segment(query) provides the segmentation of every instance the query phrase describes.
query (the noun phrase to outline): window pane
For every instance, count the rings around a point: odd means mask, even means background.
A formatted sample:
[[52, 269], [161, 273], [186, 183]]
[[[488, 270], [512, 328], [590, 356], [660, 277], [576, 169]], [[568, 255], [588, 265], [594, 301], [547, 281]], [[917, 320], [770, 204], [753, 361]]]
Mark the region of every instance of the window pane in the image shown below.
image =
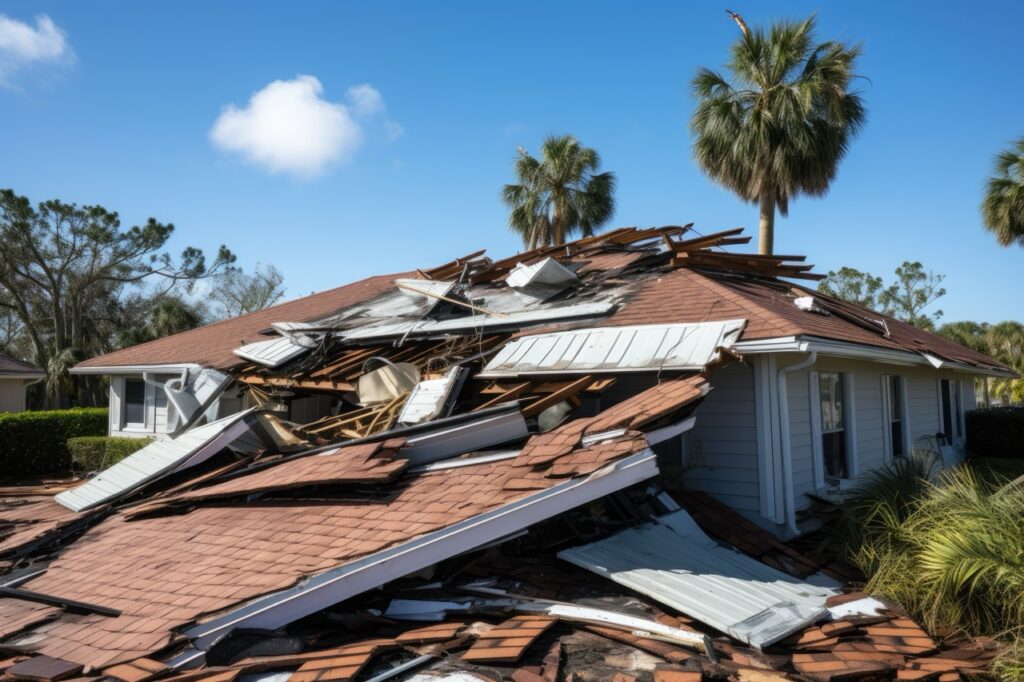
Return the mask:
[[847, 474], [845, 444], [845, 434], [842, 430], [827, 434], [823, 434], [823, 451], [826, 474], [830, 477], [837, 478], [846, 478]]
[[891, 436], [893, 455], [896, 456], [901, 456], [904, 454], [903, 445], [903, 436], [902, 421], [893, 421], [891, 424]]
[[819, 388], [821, 407], [822, 432], [828, 432], [843, 429], [843, 386], [842, 375], [837, 373], [820, 373], [819, 378]]
[[136, 379], [125, 379], [125, 395], [124, 418], [126, 424], [144, 424], [145, 420], [145, 384], [142, 380]]
[[902, 409], [901, 382], [900, 377], [896, 376], [888, 376], [889, 392], [890, 414], [892, 420], [899, 420], [903, 417], [901, 413]]
[[953, 411], [951, 399], [951, 388], [949, 380], [944, 379], [940, 381], [940, 387], [943, 422], [943, 431], [948, 442], [952, 442], [953, 434], [953, 418], [952, 413]]

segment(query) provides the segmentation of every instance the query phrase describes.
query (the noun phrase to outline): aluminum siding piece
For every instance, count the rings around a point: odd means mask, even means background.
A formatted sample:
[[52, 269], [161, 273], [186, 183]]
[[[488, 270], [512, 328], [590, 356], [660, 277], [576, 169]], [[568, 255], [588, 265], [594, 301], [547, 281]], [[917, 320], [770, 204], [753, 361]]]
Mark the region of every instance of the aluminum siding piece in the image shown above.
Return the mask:
[[653, 522], [622, 531], [600, 541], [559, 552], [559, 557], [657, 600], [757, 648], [765, 647], [827, 616], [826, 599], [836, 593], [832, 589], [816, 586], [783, 573], [733, 549], [720, 545], [705, 534], [685, 511], [680, 510], [661, 517]]
[[677, 369], [700, 370], [719, 357], [719, 348], [729, 347], [737, 340], [747, 321], [741, 319], [717, 322], [591, 328], [523, 337], [506, 344], [487, 365], [481, 375], [493, 377], [542, 372], [586, 372], [606, 370], [622, 371], [626, 370]]
[[250, 410], [206, 425], [191, 429], [171, 440], [156, 440], [78, 486], [60, 493], [53, 498], [60, 504], [76, 512], [84, 510], [114, 499], [128, 492], [166, 472], [178, 470], [179, 465], [187, 461], [196, 464], [215, 454], [211, 449], [216, 446], [218, 451], [229, 444], [221, 436], [232, 431], [232, 427], [239, 423]]

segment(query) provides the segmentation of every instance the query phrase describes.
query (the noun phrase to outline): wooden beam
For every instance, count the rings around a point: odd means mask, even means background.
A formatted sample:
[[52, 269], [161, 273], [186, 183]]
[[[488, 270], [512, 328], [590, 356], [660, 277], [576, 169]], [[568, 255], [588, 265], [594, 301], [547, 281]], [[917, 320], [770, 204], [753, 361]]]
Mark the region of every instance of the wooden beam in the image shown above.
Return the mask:
[[524, 382], [502, 392], [498, 393], [495, 397], [476, 407], [470, 412], [476, 412], [501, 403], [510, 401], [515, 399], [528, 390], [532, 384], [529, 382]]
[[327, 380], [298, 380], [287, 377], [268, 377], [257, 375], [242, 375], [237, 378], [244, 383], [257, 386], [267, 386], [285, 388], [300, 388], [309, 390], [332, 391], [342, 392], [356, 390], [353, 385], [346, 382], [338, 382]]
[[569, 384], [563, 388], [533, 402], [526, 406], [522, 411], [523, 416], [528, 417], [534, 416], [551, 406], [563, 401], [581, 391], [594, 380], [591, 376], [587, 375]]

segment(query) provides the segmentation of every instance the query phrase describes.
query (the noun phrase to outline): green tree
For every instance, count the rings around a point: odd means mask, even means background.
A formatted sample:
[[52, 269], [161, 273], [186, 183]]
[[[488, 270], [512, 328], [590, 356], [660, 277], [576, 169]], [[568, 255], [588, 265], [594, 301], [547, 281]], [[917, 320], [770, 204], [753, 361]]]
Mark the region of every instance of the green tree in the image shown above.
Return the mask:
[[896, 269], [896, 281], [879, 294], [879, 302], [886, 313], [923, 329], [933, 330], [938, 319], [942, 317], [943, 312], [940, 308], [931, 313], [924, 312], [930, 305], [946, 294], [946, 290], [940, 285], [946, 276], [926, 270], [920, 262], [905, 262]]
[[130, 297], [123, 305], [123, 321], [119, 326], [120, 331], [117, 340], [118, 347], [126, 347], [143, 343], [201, 326], [206, 322], [205, 306], [197, 302], [189, 302], [182, 296], [169, 293], [162, 293], [152, 297], [139, 294]]
[[987, 181], [985, 194], [981, 208], [984, 223], [987, 229], [994, 233], [1000, 245], [1007, 246], [1015, 243], [1024, 246], [1024, 137], [1014, 143], [1011, 148], [996, 156], [993, 175]]
[[55, 200], [41, 202], [34, 208], [28, 199], [8, 190], [0, 190], [0, 307], [16, 317], [35, 363], [51, 372], [48, 382], [50, 405], [64, 405], [76, 392], [76, 381], [66, 370], [79, 360], [109, 349], [110, 341], [115, 334], [118, 303], [123, 294], [149, 281], [160, 281], [169, 288], [178, 284], [187, 287], [197, 280], [214, 275], [232, 266], [235, 256], [223, 245], [212, 263], [208, 264], [202, 251], [191, 246], [184, 249], [177, 261], [163, 250], [175, 227], [151, 219], [144, 225], [123, 229], [118, 214], [99, 206], [80, 206]]
[[[988, 355], [1013, 368], [1020, 374], [1024, 374], [1024, 324], [1014, 321], [1004, 321], [990, 326], [987, 336], [988, 346]], [[1024, 379], [1004, 378], [999, 378], [992, 381], [991, 392], [994, 397], [1007, 404], [1024, 402]]]
[[821, 293], [857, 304], [872, 310], [876, 310], [924, 329], [933, 330], [938, 319], [943, 315], [943, 311], [925, 312], [928, 307], [945, 295], [946, 290], [940, 286], [945, 276], [926, 271], [921, 263], [905, 261], [895, 270], [896, 280], [886, 287], [882, 278], [848, 267], [843, 267], [836, 271], [830, 271], [825, 279], [818, 283], [818, 289]]
[[883, 287], [882, 279], [849, 267], [842, 267], [837, 271], [829, 271], [826, 279], [819, 282], [818, 290], [833, 297], [852, 302], [872, 310], [880, 308], [878, 296]]
[[816, 196], [825, 195], [851, 142], [867, 119], [861, 97], [851, 89], [855, 62], [861, 51], [859, 46], [833, 41], [815, 42], [815, 17], [800, 21], [775, 22], [768, 30], [761, 28], [749, 29], [738, 15], [733, 15], [743, 33], [733, 47], [727, 68], [732, 79], [702, 67], [692, 81], [692, 91], [698, 102], [689, 126], [695, 137], [693, 151], [698, 166], [715, 181], [736, 193], [742, 199], [759, 205], [760, 226], [759, 251], [763, 254], [773, 254], [775, 211], [786, 217], [791, 199], [801, 194]]
[[542, 143], [540, 159], [533, 157], [522, 146], [518, 150], [518, 157], [514, 165], [517, 183], [504, 186], [502, 199], [510, 211], [509, 222], [511, 229], [519, 235], [528, 249], [565, 243], [567, 238], [578, 232], [587, 237], [610, 219], [614, 211], [615, 175], [610, 172], [598, 173], [600, 158], [596, 150], [582, 146], [576, 138], [566, 135], [549, 137]]

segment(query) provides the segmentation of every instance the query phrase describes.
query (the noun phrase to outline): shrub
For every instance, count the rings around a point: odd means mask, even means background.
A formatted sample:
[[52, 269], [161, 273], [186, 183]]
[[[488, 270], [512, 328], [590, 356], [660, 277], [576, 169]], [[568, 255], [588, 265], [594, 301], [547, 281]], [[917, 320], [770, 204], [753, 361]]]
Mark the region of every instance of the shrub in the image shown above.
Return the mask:
[[71, 459], [66, 443], [69, 438], [83, 436], [98, 436], [106, 434], [108, 423], [108, 412], [106, 408], [80, 408], [67, 410], [37, 411], [0, 414], [0, 479], [14, 479], [66, 471], [71, 468]]
[[153, 441], [149, 438], [134, 438], [99, 436], [84, 436], [71, 438], [67, 442], [67, 447], [70, 453], [72, 466], [75, 470], [89, 472], [104, 469], [114, 464]]
[[973, 410], [966, 413], [966, 424], [967, 448], [973, 455], [985, 457], [1024, 458], [1024, 407], [999, 407]]
[[958, 629], [974, 635], [996, 635], [1009, 644], [996, 666], [1003, 679], [1024, 680], [1024, 551], [1024, 485], [1011, 483], [988, 469], [981, 475], [966, 466], [941, 472], [932, 483], [925, 480], [927, 473], [915, 476], [909, 463], [900, 470], [881, 473], [856, 490], [855, 502], [846, 510], [848, 527], [864, 522], [865, 528], [857, 532], [851, 545], [852, 558], [868, 576], [867, 590], [894, 599], [932, 629]]

